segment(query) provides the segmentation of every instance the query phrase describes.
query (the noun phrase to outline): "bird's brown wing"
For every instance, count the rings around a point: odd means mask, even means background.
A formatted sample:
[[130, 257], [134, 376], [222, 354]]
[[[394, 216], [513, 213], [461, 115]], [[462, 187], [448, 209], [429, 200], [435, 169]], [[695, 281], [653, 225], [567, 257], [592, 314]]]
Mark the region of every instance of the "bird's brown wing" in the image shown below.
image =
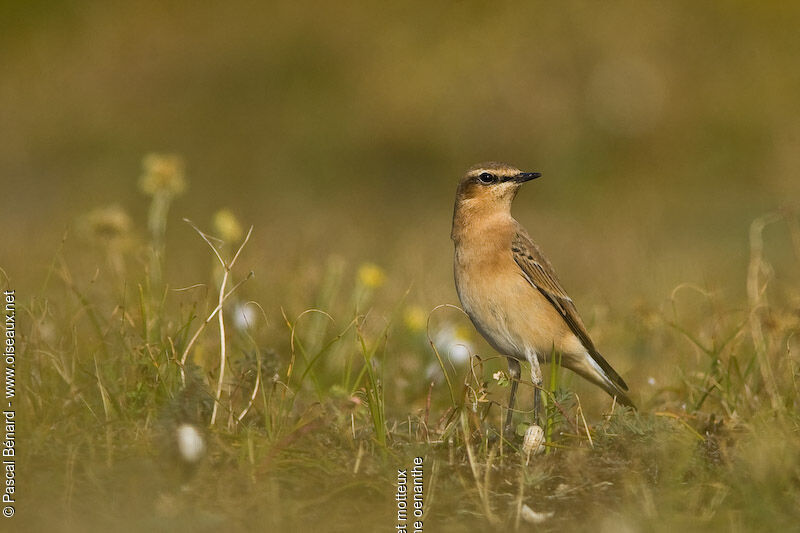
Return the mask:
[[571, 330], [578, 338], [587, 350], [590, 355], [614, 383], [624, 390], [628, 390], [626, 383], [603, 357], [598, 351], [590, 338], [573, 302], [561, 285], [552, 266], [523, 228], [519, 227], [512, 241], [511, 250], [515, 261], [530, 284], [540, 291], [561, 315]]

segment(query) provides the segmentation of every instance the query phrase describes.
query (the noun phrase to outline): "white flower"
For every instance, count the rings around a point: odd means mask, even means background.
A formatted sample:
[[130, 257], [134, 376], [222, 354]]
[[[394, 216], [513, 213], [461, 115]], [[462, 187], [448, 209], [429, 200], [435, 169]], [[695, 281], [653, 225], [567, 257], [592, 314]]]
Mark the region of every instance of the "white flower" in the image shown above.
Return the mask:
[[553, 517], [555, 513], [553, 511], [549, 512], [537, 512], [533, 510], [526, 504], [524, 504], [521, 510], [521, 517], [527, 522], [535, 524], [540, 524]]
[[179, 453], [184, 460], [189, 463], [195, 463], [202, 457], [205, 451], [205, 443], [202, 436], [196, 427], [188, 423], [184, 423], [179, 426], [176, 431], [176, 435]]
[[470, 340], [468, 330], [461, 326], [457, 326], [449, 323], [445, 323], [434, 333], [433, 340], [435, 345], [442, 355], [447, 355], [452, 363], [458, 365], [465, 364], [474, 352], [474, 348]]
[[256, 311], [252, 305], [242, 304], [237, 304], [234, 308], [233, 313], [234, 327], [240, 331], [245, 331], [253, 327], [256, 317]]

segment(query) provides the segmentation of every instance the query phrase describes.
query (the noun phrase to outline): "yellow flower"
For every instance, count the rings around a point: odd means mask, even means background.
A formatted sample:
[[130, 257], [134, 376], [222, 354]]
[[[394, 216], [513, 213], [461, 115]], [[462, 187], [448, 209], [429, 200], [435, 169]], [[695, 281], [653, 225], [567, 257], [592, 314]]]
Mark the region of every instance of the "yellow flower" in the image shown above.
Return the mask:
[[240, 223], [232, 212], [227, 209], [221, 209], [214, 214], [213, 219], [213, 225], [217, 233], [224, 241], [231, 242], [235, 242], [240, 240], [243, 232]]
[[417, 332], [422, 331], [426, 328], [428, 315], [422, 307], [415, 305], [407, 307], [404, 311], [403, 320], [406, 327], [411, 331]]
[[178, 155], [150, 153], [143, 158], [143, 173], [139, 181], [140, 190], [146, 194], [152, 196], [159, 194], [165, 194], [171, 196], [181, 195], [186, 189], [183, 160]]
[[376, 289], [383, 285], [385, 278], [385, 272], [379, 267], [372, 263], [363, 263], [358, 270], [358, 279], [363, 286], [372, 289]]

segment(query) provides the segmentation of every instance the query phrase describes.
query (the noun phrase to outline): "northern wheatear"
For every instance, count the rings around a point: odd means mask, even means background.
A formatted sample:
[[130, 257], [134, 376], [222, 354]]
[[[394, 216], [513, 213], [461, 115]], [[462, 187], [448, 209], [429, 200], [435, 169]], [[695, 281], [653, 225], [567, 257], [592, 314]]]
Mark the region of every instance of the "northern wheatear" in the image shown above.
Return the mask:
[[535, 386], [534, 417], [538, 424], [539, 390], [542, 384], [541, 362], [548, 362], [554, 353], [561, 356], [561, 364], [602, 388], [621, 403], [633, 407], [633, 403], [626, 394], [628, 387], [619, 375], [596, 349], [571, 299], [562, 287], [550, 263], [524, 229], [511, 215], [511, 205], [522, 183], [542, 176], [538, 173], [527, 173], [507, 164], [491, 162], [472, 166], [459, 183], [456, 195], [451, 237], [455, 244], [454, 268], [456, 289], [463, 307], [476, 328], [494, 349], [507, 357], [512, 384], [506, 425], [510, 427], [520, 372], [520, 361], [529, 361], [531, 368], [531, 378]]

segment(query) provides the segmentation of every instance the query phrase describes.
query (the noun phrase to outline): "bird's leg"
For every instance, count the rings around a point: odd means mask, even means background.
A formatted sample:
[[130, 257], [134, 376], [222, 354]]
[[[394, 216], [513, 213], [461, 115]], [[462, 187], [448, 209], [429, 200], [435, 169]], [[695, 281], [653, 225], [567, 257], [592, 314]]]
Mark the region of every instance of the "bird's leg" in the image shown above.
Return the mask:
[[539, 415], [541, 403], [541, 389], [543, 382], [543, 377], [538, 358], [536, 353], [530, 351], [526, 353], [526, 358], [530, 364], [531, 368], [531, 377], [534, 388], [534, 423], [538, 425], [539, 423]]
[[521, 367], [519, 361], [512, 358], [508, 358], [508, 366], [511, 383], [511, 389], [505, 427], [506, 425], [506, 432], [513, 435], [512, 420], [513, 413], [516, 395], [517, 390], [521, 373]]

